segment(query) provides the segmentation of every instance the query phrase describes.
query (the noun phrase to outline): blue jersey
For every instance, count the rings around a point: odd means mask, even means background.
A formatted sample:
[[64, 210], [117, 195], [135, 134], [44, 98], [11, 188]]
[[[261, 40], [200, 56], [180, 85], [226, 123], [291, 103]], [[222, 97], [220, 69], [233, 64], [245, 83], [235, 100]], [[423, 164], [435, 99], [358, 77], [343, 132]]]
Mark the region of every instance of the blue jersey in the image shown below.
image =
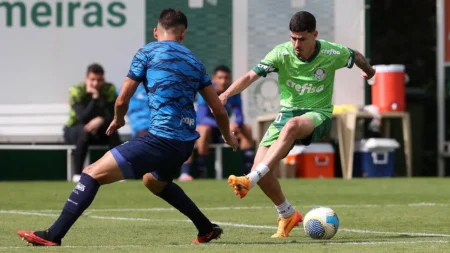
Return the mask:
[[[215, 118], [211, 112], [206, 102], [202, 96], [198, 93], [197, 102], [198, 107], [197, 110], [197, 124], [206, 125], [213, 127], [217, 127], [217, 122], [216, 124]], [[240, 94], [236, 94], [228, 99], [224, 107], [230, 117], [233, 113], [235, 116], [235, 123], [241, 127], [244, 123], [244, 119], [242, 109], [242, 102]]]
[[132, 132], [132, 138], [136, 137], [139, 131], [148, 130], [150, 126], [150, 112], [147, 94], [145, 89], [143, 85], [139, 85], [135, 93], [131, 98], [127, 114], [131, 128]]
[[151, 42], [140, 49], [133, 58], [129, 72], [126, 76], [138, 82], [142, 82], [146, 88], [149, 100], [150, 117], [150, 123], [149, 132], [153, 134], [161, 137], [183, 141], [188, 141], [197, 139], [199, 135], [196, 131], [196, 114], [193, 103], [197, 92], [207, 86], [212, 84], [206, 72], [204, 65], [193, 55], [191, 51], [178, 42], [172, 41], [162, 41], [160, 42]]

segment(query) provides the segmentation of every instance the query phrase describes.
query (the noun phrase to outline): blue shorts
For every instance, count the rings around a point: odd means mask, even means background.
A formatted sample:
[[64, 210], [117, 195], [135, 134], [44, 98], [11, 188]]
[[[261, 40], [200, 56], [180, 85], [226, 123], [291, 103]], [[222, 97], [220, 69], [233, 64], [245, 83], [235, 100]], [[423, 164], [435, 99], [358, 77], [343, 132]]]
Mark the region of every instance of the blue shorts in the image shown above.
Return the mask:
[[136, 138], [112, 149], [111, 152], [119, 166], [125, 179], [141, 179], [145, 173], [151, 173], [159, 180], [169, 182], [176, 176], [182, 165], [189, 157], [192, 153], [194, 146], [195, 140], [189, 141], [180, 141], [161, 137], [148, 133], [147, 135]]

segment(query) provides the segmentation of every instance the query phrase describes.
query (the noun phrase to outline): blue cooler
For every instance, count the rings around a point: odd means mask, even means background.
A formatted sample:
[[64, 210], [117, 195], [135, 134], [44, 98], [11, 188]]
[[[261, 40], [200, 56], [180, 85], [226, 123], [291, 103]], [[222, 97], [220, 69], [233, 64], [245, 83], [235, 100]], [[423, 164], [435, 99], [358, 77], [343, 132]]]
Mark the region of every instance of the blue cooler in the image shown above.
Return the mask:
[[392, 177], [394, 170], [394, 153], [396, 148], [399, 148], [399, 143], [395, 139], [377, 138], [371, 138], [367, 140], [362, 140], [359, 142], [355, 143], [355, 149], [353, 167], [353, 177]]

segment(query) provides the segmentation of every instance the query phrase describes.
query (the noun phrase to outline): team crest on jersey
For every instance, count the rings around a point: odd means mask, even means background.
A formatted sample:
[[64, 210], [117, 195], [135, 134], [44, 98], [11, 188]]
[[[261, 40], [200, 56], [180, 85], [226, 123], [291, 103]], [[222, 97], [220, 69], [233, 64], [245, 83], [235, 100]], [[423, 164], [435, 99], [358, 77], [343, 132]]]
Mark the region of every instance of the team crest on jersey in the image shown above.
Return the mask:
[[324, 69], [320, 68], [319, 68], [315, 70], [314, 73], [314, 78], [319, 81], [321, 81], [325, 79], [326, 75], [326, 71]]

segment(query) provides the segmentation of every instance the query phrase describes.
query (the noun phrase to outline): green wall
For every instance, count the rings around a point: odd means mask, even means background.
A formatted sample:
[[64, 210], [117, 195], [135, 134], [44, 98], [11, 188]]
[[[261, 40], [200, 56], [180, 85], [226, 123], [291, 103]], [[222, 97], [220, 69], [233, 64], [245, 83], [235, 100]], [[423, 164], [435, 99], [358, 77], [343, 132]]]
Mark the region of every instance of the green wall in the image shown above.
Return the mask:
[[182, 1], [180, 0], [146, 0], [146, 41], [149, 42], [155, 41], [153, 34], [153, 30], [156, 25], [160, 13], [162, 9], [175, 7], [185, 13], [188, 19], [188, 27], [186, 36], [183, 44], [193, 52], [195, 56], [201, 60], [205, 66], [210, 75], [217, 64], [225, 64], [231, 68], [232, 60], [232, 0], [218, 0], [216, 7], [205, 1], [203, 8], [193, 9], [189, 8], [187, 0]]

